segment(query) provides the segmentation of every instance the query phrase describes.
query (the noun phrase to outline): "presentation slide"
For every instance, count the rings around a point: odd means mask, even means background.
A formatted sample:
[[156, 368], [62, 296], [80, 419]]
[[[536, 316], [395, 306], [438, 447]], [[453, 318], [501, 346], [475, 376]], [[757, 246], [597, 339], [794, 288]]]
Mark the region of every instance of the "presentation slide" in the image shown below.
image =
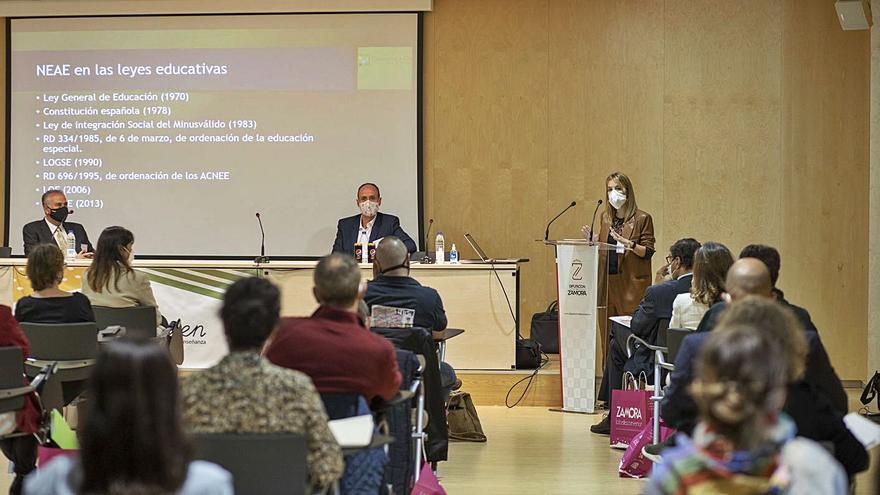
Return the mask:
[[68, 220], [83, 224], [94, 244], [103, 228], [121, 224], [134, 232], [136, 254], [175, 256], [247, 256], [259, 253], [260, 233], [255, 213], [262, 213], [268, 256], [322, 256], [331, 250], [338, 219], [359, 213], [355, 201], [357, 185], [367, 181], [379, 184], [383, 201], [380, 211], [400, 216], [403, 228], [415, 238], [418, 234], [417, 66], [418, 20], [416, 14], [329, 14], [323, 15], [190, 16], [13, 19], [11, 23], [10, 62], [11, 91], [8, 238], [14, 254], [23, 254], [22, 225], [43, 218], [40, 196], [47, 190], [64, 190], [73, 213]]

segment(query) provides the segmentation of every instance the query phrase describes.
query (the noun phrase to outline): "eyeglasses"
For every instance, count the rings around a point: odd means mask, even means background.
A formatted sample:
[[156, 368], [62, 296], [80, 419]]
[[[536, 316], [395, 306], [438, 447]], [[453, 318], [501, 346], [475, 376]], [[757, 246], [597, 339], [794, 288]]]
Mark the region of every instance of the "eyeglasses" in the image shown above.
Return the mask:
[[677, 257], [671, 256], [667, 256], [665, 259], [667, 264], [671, 264]]

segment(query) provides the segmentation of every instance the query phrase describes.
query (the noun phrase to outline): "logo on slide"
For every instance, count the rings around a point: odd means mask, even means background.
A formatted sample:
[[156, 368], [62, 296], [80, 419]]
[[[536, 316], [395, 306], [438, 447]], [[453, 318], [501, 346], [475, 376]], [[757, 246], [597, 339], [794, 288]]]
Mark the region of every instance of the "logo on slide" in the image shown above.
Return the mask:
[[571, 266], [571, 280], [579, 281], [583, 279], [582, 270], [582, 262], [578, 259], [573, 259]]

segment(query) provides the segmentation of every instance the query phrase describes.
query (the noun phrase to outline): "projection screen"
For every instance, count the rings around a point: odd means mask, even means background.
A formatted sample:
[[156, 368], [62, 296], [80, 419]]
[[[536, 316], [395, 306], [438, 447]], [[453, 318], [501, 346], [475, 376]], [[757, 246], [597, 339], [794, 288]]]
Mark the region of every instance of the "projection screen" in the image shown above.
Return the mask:
[[23, 253], [21, 226], [43, 217], [39, 196], [49, 189], [63, 189], [74, 212], [68, 220], [85, 225], [93, 244], [105, 226], [122, 225], [135, 232], [137, 255], [186, 256], [245, 256], [257, 254], [261, 237], [254, 213], [262, 213], [268, 256], [318, 256], [330, 252], [339, 218], [356, 214], [356, 187], [366, 181], [378, 183], [383, 198], [382, 211], [400, 216], [402, 227], [416, 239], [419, 232], [418, 97], [418, 14], [365, 14], [44, 18], [10, 20], [10, 147], [8, 165], [7, 236], [15, 254]]

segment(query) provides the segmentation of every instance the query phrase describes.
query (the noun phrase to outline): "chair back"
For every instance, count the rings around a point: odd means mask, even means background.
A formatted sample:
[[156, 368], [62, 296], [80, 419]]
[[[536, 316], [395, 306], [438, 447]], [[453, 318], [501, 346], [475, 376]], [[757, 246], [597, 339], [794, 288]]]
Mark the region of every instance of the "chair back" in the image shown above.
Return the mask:
[[149, 339], [156, 337], [156, 308], [151, 306], [138, 306], [122, 308], [115, 308], [99, 306], [92, 306], [95, 316], [98, 329], [103, 329], [116, 324], [126, 328], [125, 336]]
[[[16, 389], [24, 386], [24, 380], [23, 353], [21, 348], [17, 347], [0, 347], [0, 390]], [[0, 400], [0, 413], [20, 410], [24, 405], [25, 398], [22, 396]]]
[[0, 247], [0, 258], [10, 258], [11, 256], [12, 251], [11, 247], [7, 246], [4, 246]]
[[666, 333], [667, 337], [667, 345], [668, 351], [666, 361], [673, 364], [678, 351], [685, 337], [693, 332], [693, 330], [682, 328], [669, 328]]
[[667, 347], [667, 331], [669, 327], [670, 322], [671, 318], [659, 318], [657, 322], [657, 336], [655, 344], [662, 347]]
[[20, 326], [31, 345], [31, 358], [48, 361], [59, 361], [93, 359], [97, 356], [97, 326], [93, 321], [84, 323], [65, 323], [55, 324], [33, 323], [20, 323]]
[[196, 458], [216, 463], [229, 471], [233, 476], [235, 493], [256, 493], [268, 495], [279, 494], [307, 494], [307, 455], [308, 449], [303, 435], [290, 433], [268, 434], [227, 434], [193, 434]]

